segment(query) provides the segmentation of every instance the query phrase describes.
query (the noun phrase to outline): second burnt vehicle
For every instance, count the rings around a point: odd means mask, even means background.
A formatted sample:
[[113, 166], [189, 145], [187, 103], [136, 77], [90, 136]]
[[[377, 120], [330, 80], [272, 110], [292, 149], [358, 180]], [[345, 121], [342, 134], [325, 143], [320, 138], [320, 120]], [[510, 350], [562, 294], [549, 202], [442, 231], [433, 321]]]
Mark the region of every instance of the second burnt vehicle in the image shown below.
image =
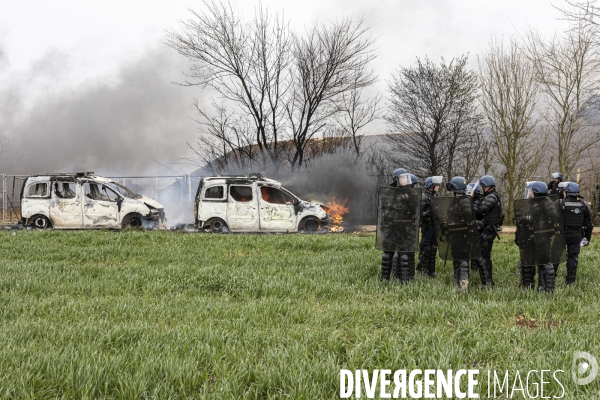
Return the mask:
[[214, 232], [294, 232], [301, 231], [314, 232], [328, 224], [327, 207], [316, 203], [302, 200], [281, 186], [280, 182], [271, 179], [265, 178], [258, 174], [252, 174], [248, 176], [220, 176], [203, 178], [200, 182], [195, 199], [195, 222], [198, 228]]
[[33, 175], [26, 179], [21, 191], [21, 212], [22, 224], [40, 229], [97, 229], [101, 228], [120, 229], [130, 226], [152, 228], [162, 225], [165, 221], [164, 206], [152, 199], [135, 193], [124, 186], [106, 178], [95, 176], [93, 172], [80, 172], [82, 173]]

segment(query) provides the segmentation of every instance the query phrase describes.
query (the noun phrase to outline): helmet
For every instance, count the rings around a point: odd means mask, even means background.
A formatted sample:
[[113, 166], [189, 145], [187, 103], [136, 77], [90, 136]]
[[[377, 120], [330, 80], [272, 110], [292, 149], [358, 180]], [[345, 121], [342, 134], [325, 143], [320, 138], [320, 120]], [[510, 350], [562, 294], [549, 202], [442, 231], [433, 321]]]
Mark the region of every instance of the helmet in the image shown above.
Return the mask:
[[392, 174], [392, 178], [395, 180], [397, 176], [409, 173], [403, 168], [399, 168], [395, 170], [394, 170]]
[[452, 177], [451, 181], [446, 184], [446, 189], [455, 193], [458, 193], [465, 194], [467, 188], [466, 179], [463, 177], [458, 176], [453, 178]]
[[557, 186], [557, 191], [560, 193], [558, 194], [562, 194], [562, 192], [564, 192], [569, 182], [567, 182], [561, 181], [563, 182], [559, 182]]
[[495, 186], [495, 181], [493, 177], [488, 175], [484, 176], [482, 176], [479, 181], [480, 181], [481, 186]]
[[563, 179], [563, 177], [562, 173], [558, 172], [556, 172], [552, 174], [552, 178], [554, 179], [558, 179], [560, 183]]
[[534, 181], [529, 183], [527, 187], [527, 192], [529, 196], [529, 193], [533, 192], [535, 197], [542, 196], [544, 196], [548, 194], [548, 189], [546, 184], [542, 182], [538, 181]]
[[[406, 186], [410, 186], [411, 184], [410, 174], [404, 169], [403, 168], [399, 168], [395, 170], [394, 171], [392, 175], [394, 181], [397, 185], [402, 187]], [[404, 184], [401, 184], [400, 176], [401, 177], [405, 177]]]
[[425, 180], [424, 187], [427, 189], [433, 189], [435, 185], [441, 185], [442, 181], [442, 176], [432, 176], [434, 177], [429, 177]]
[[412, 187], [416, 187], [420, 182], [417, 176], [413, 175], [415, 174], [410, 174], [411, 181], [411, 185]]
[[[470, 183], [467, 185], [466, 194], [470, 194], [475, 186], [477, 184], [475, 183]], [[477, 185], [477, 189], [476, 187], [475, 192], [476, 195], [480, 195], [482, 194], [481, 185]]]
[[580, 187], [577, 183], [571, 182], [570, 182], [566, 185], [565, 192], [568, 194], [566, 195], [576, 196], [580, 196]]

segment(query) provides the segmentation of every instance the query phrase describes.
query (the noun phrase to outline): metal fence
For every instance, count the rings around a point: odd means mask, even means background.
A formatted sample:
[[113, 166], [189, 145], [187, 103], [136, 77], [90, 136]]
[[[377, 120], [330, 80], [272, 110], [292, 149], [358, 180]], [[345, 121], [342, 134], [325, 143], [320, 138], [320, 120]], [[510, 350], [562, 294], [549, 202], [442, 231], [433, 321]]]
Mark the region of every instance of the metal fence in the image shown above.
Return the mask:
[[[195, 196], [201, 177], [197, 176], [181, 175], [183, 176], [133, 176], [107, 177], [127, 187], [134, 192], [154, 199], [162, 204], [165, 208], [168, 225], [174, 225], [178, 223], [193, 223], [194, 217], [193, 205]], [[0, 206], [1, 212], [0, 223], [16, 223], [20, 221], [20, 199], [22, 188], [28, 175], [15, 175], [1, 174], [0, 179], [1, 191]]]

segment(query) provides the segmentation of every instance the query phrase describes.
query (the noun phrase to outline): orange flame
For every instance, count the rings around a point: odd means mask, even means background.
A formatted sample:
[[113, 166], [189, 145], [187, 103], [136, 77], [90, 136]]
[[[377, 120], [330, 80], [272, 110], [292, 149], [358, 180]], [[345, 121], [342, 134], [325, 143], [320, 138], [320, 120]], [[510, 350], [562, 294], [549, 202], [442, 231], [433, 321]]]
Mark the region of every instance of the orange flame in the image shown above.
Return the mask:
[[331, 219], [332, 224], [329, 228], [329, 232], [343, 232], [343, 226], [342, 228], [343, 219], [343, 215], [347, 214], [350, 210], [344, 205], [348, 202], [346, 198], [342, 203], [337, 203], [334, 196], [331, 201], [327, 203], [328, 213]]

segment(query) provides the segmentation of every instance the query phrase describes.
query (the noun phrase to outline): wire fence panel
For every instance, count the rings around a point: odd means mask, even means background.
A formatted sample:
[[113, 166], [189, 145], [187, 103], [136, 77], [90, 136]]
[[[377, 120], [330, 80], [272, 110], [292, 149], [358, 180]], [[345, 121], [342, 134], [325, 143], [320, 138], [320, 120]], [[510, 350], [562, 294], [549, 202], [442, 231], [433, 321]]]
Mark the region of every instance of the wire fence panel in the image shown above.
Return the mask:
[[[194, 223], [194, 199], [200, 180], [204, 177], [184, 175], [182, 176], [142, 176], [108, 177], [116, 182], [125, 186], [134, 192], [156, 200], [164, 206], [167, 219], [167, 225]], [[0, 195], [0, 222], [6, 224], [15, 224], [21, 220], [20, 207], [21, 192], [28, 175], [14, 175], [0, 174]]]

